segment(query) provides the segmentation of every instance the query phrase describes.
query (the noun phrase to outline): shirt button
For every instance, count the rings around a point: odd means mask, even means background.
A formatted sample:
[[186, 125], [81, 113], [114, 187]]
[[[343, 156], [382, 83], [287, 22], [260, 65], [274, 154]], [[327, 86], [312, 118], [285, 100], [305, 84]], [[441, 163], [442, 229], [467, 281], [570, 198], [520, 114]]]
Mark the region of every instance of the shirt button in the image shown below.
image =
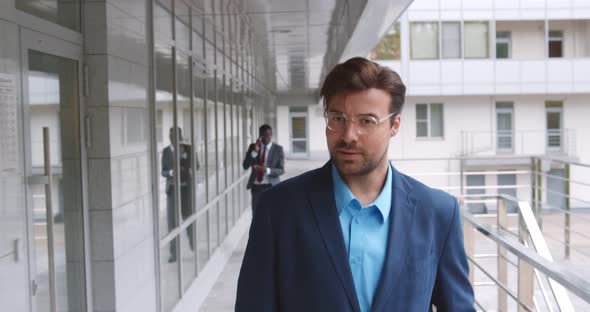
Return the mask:
[[353, 257], [351, 260], [352, 264], [358, 264], [360, 262], [360, 258], [358, 257]]
[[358, 224], [362, 223], [361, 222], [361, 221], [360, 217], [356, 216], [358, 217], [355, 217], [355, 222]]

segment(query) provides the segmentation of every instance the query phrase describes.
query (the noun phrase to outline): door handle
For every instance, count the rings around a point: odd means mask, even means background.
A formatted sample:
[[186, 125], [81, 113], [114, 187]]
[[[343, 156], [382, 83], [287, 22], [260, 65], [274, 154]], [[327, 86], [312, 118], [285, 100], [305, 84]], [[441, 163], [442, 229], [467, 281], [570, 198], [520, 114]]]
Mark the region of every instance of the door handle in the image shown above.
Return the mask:
[[54, 240], [53, 229], [54, 225], [52, 201], [52, 175], [51, 158], [50, 131], [48, 127], [43, 127], [43, 143], [44, 165], [44, 176], [47, 180], [45, 187], [46, 215], [46, 222], [48, 256], [48, 267], [50, 299], [50, 312], [56, 312], [56, 290], [55, 257]]

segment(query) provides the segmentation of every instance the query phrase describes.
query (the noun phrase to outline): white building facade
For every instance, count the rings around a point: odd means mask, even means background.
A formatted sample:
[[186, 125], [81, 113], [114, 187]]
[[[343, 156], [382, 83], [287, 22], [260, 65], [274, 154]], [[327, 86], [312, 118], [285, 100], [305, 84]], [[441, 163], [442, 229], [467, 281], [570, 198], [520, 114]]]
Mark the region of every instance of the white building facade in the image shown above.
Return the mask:
[[[398, 59], [375, 60], [397, 71], [408, 88], [402, 116], [402, 129], [391, 142], [389, 156], [399, 168], [433, 186], [444, 188], [453, 193], [505, 193], [523, 199], [532, 199], [534, 182], [548, 190], [536, 195], [549, 207], [563, 209], [566, 198], [571, 198], [566, 207], [588, 207], [588, 169], [582, 166], [566, 167], [564, 162], [590, 163], [590, 148], [586, 143], [590, 128], [590, 4], [586, 1], [533, 0], [507, 1], [494, 0], [464, 1], [415, 0], [400, 17], [396, 26], [399, 48]], [[328, 158], [324, 134], [323, 108], [321, 103], [299, 106], [278, 106], [278, 139], [291, 157]], [[540, 156], [543, 160], [535, 163], [541, 174], [536, 182], [531, 178], [532, 156]], [[566, 186], [563, 176], [578, 182]], [[487, 206], [481, 205], [476, 210], [485, 210]]]

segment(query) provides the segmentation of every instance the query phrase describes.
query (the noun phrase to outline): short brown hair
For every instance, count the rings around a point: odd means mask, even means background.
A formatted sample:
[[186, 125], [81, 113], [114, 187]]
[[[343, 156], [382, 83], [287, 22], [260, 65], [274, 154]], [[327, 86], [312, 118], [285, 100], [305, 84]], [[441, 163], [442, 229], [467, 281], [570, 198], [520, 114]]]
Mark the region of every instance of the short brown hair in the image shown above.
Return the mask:
[[376, 63], [361, 57], [354, 57], [343, 63], [338, 64], [329, 72], [325, 79], [322, 87], [320, 93], [324, 100], [324, 110], [327, 110], [327, 105], [332, 98], [337, 95], [342, 93], [367, 90], [373, 88], [382, 90], [388, 93], [391, 98], [390, 112], [398, 114], [401, 113], [405, 98], [406, 88], [398, 74], [389, 68], [381, 66]]

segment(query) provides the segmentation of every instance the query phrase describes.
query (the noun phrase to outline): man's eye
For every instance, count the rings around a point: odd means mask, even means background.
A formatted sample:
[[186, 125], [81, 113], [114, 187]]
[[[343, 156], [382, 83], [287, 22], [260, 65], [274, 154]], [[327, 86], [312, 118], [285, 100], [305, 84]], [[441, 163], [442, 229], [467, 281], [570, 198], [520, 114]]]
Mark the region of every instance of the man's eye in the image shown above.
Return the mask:
[[342, 116], [333, 116], [331, 117], [332, 121], [340, 123], [340, 122], [344, 122], [345, 120], [346, 119]]
[[359, 118], [359, 124], [363, 126], [373, 126], [377, 124], [374, 119], [368, 118]]

